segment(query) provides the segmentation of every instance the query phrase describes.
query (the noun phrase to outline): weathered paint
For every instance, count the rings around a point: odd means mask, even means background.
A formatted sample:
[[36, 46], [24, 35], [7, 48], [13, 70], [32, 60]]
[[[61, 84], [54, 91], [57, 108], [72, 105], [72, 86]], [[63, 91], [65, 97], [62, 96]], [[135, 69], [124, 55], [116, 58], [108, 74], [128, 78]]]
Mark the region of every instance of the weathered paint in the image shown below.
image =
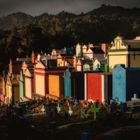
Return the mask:
[[110, 98], [111, 100], [112, 94], [112, 84], [109, 83], [113, 81], [110, 80], [112, 80], [111, 78], [111, 74], [107, 73], [109, 74], [105, 73], [86, 73], [85, 76], [85, 96], [86, 98], [84, 99], [91, 100], [98, 100], [100, 102], [109, 102]]
[[105, 81], [106, 77], [105, 75], [101, 75], [101, 101], [104, 102], [105, 100], [105, 87], [107, 87], [107, 82]]
[[6, 92], [5, 103], [7, 104], [11, 104], [12, 102], [12, 84], [10, 78], [7, 78], [6, 85]]
[[4, 98], [6, 93], [5, 89], [6, 91], [5, 87], [6, 89], [5, 84], [5, 80], [3, 76], [1, 76], [0, 79], [0, 98], [2, 102], [4, 102]]
[[119, 36], [115, 38], [113, 44], [112, 42], [112, 46], [108, 51], [108, 57], [109, 67], [111, 71], [115, 66], [117, 64], [124, 64], [126, 68], [127, 67], [131, 67], [129, 68], [136, 67], [140, 67], [140, 52], [139, 45], [140, 47], [140, 42], [139, 40], [135, 41], [137, 40], [124, 40], [121, 36], [120, 38]]
[[91, 73], [87, 73], [87, 99], [98, 100], [101, 102], [102, 102], [102, 75], [101, 74]]
[[16, 84], [12, 84], [12, 103], [15, 103], [20, 101], [19, 87], [19, 84], [17, 82]]
[[114, 53], [116, 54], [110, 54], [109, 52], [109, 67], [111, 71], [115, 66], [115, 65], [119, 64], [123, 64], [127, 67], [128, 67], [127, 58], [127, 53], [125, 54], [126, 53], [122, 54], [118, 54], [118, 52]]
[[118, 65], [113, 69], [112, 74], [112, 82], [113, 92], [113, 96], [112, 98], [117, 101], [120, 102], [126, 102], [126, 93], [127, 95], [126, 90], [126, 72], [125, 68], [120, 65]]
[[31, 72], [30, 72], [28, 68], [25, 73], [25, 79], [24, 77], [25, 85], [25, 97], [29, 99], [33, 98], [33, 76]]
[[131, 62], [130, 60], [130, 66], [133, 67], [140, 67], [140, 52], [135, 52], [130, 54], [130, 58]]
[[20, 72], [19, 85], [19, 91], [20, 97], [20, 101], [23, 101], [24, 93], [24, 79], [22, 71]]
[[139, 86], [140, 80], [140, 68], [124, 68], [123, 66], [119, 65], [117, 65], [114, 69], [112, 75], [113, 73], [113, 99], [117, 99], [118, 102], [125, 102], [131, 100], [131, 99], [135, 93], [136, 95], [137, 93], [137, 97], [140, 98], [140, 90]]
[[88, 75], [84, 74], [84, 99], [87, 100], [88, 99], [87, 96], [87, 76]]
[[35, 65], [34, 70], [34, 91], [35, 95], [38, 95], [44, 97], [42, 96], [46, 96], [47, 92], [47, 88], [46, 85], [47, 87], [46, 82], [47, 82], [46, 69], [44, 65], [40, 62], [39, 62]]
[[59, 75], [48, 75], [48, 79], [49, 83], [48, 81], [49, 85], [48, 87], [49, 89], [49, 95], [53, 97], [57, 97], [56, 98], [60, 97], [60, 79]]
[[4, 94], [3, 93], [3, 79], [0, 75], [0, 95]]
[[11, 85], [6, 84], [6, 92], [5, 103], [7, 104], [11, 104], [12, 102], [12, 89]]
[[64, 87], [65, 97], [70, 96], [72, 96], [71, 91], [71, 73], [69, 72], [65, 72], [64, 75]]
[[47, 94], [48, 93], [50, 98], [59, 99], [57, 98], [68, 96], [70, 95], [71, 97], [71, 73], [67, 71], [65, 70], [67, 69], [59, 69], [55, 70], [56, 69], [52, 70], [48, 70], [46, 74], [47, 80], [46, 86], [47, 90]]
[[25, 80], [25, 97], [31, 99], [33, 97], [32, 94], [32, 82], [30, 77], [26, 77]]
[[36, 87], [35, 85], [36, 89], [36, 94], [38, 95], [45, 96], [45, 83], [44, 85], [45, 81], [45, 75], [37, 74], [35, 76], [36, 81], [35, 79], [36, 83]]

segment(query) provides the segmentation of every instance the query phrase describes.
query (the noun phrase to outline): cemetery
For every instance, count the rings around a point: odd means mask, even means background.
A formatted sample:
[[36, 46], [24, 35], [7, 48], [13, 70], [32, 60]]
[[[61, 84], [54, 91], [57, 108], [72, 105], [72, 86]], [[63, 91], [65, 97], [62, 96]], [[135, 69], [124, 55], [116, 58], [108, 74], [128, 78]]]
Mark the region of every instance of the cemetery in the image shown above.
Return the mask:
[[[135, 125], [139, 126], [140, 118], [139, 110], [131, 111], [131, 116], [126, 104], [123, 103], [119, 105], [118, 103], [113, 101], [109, 104], [105, 103], [101, 103], [98, 101], [93, 102], [84, 100], [77, 100], [70, 97], [66, 98], [63, 98], [59, 100], [55, 100], [47, 98], [38, 98], [25, 102], [21, 102], [23, 103], [18, 102], [10, 106], [1, 106], [0, 115], [0, 122], [5, 119], [10, 120], [14, 123], [16, 122], [18, 126], [22, 123], [26, 124], [29, 128], [29, 133], [31, 130], [31, 135], [37, 136], [41, 134], [43, 139], [46, 138], [49, 140], [55, 139], [82, 140], [85, 136], [85, 140], [89, 140], [95, 137], [95, 139], [99, 135], [107, 131], [118, 128], [127, 126], [128, 125]], [[32, 135], [32, 131], [36, 131], [36, 133]], [[12, 129], [11, 131], [10, 133], [12, 133]]]
[[[133, 55], [135, 45], [133, 39], [131, 45], [132, 45], [131, 49], [129, 43], [121, 37], [116, 37], [111, 47], [107, 48], [104, 52], [101, 46], [82, 45], [77, 44], [75, 48], [75, 54], [70, 55], [66, 53], [65, 49], [60, 51], [53, 49], [51, 54], [42, 53], [36, 54], [32, 53], [30, 61], [19, 62], [19, 61], [10, 60], [9, 65], [8, 73], [3, 73], [0, 79], [0, 125], [0, 136], [4, 139], [9, 139], [17, 137], [17, 139], [30, 140], [37, 138], [39, 139], [56, 140], [60, 139], [63, 140], [90, 140], [95, 138], [100, 139], [100, 136], [104, 137], [104, 132], [108, 131], [114, 135], [116, 135], [117, 131], [128, 126], [140, 126], [140, 91], [139, 87], [140, 79], [140, 64], [138, 60], [139, 58], [139, 53], [136, 53], [135, 58]], [[17, 136], [19, 132], [20, 136]], [[135, 41], [139, 43], [140, 41]]]

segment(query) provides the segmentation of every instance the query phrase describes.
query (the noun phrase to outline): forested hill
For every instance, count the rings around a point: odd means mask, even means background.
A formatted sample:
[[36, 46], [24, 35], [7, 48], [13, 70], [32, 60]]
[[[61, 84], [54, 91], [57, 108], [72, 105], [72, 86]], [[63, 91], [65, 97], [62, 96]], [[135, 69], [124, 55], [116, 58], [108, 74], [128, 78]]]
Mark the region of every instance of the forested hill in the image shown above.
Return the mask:
[[64, 36], [71, 40], [72, 42], [76, 40], [84, 42], [108, 42], [113, 39], [112, 38], [118, 34], [119, 34], [126, 37], [126, 38], [130, 38], [140, 34], [140, 9], [128, 9], [120, 7], [114, 6], [110, 6], [102, 5], [102, 6], [87, 13], [82, 13], [79, 15], [77, 15], [63, 11], [59, 13], [56, 15], [50, 15], [46, 13], [43, 14], [39, 16], [34, 17], [30, 15], [28, 15], [24, 13], [16, 13], [3, 17], [0, 18], [0, 29], [5, 30], [10, 30], [16, 27], [18, 28], [32, 24], [36, 25], [42, 28], [43, 33], [48, 35], [55, 36]]
[[16, 13], [0, 18], [0, 62], [6, 61], [5, 64], [8, 63], [9, 58], [13, 58], [25, 56], [30, 55], [32, 50], [37, 51], [48, 51], [54, 48], [59, 49], [61, 48], [74, 46], [77, 42], [84, 43], [91, 43], [96, 44], [106, 42], [104, 43], [109, 43], [118, 35], [120, 35], [127, 39], [132, 38], [140, 34], [140, 9], [128, 9], [120, 7], [114, 6], [110, 6], [102, 5], [102, 6], [87, 13], [82, 13], [78, 15], [70, 13], [63, 11], [55, 15], [51, 15], [47, 13], [45, 13], [39, 16], [34, 17], [30, 15], [20, 12]]

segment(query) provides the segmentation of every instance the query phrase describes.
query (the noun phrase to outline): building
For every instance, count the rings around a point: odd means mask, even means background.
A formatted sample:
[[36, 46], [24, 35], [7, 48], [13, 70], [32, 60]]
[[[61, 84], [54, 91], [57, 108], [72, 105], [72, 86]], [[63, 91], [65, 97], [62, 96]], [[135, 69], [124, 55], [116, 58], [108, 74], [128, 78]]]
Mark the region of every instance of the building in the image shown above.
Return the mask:
[[33, 69], [27, 68], [27, 69], [24, 74], [24, 98], [29, 99], [33, 99], [34, 97], [34, 81], [33, 77], [34, 79], [33, 74]]
[[106, 54], [107, 56], [107, 50], [109, 46], [105, 44], [101, 44], [101, 46], [93, 46], [92, 44], [86, 45], [80, 45], [79, 42], [76, 46], [75, 50], [76, 52], [76, 56], [74, 56], [74, 66], [76, 71], [87, 71], [85, 70], [92, 71], [99, 71], [101, 67], [101, 65], [105, 65], [107, 60]]
[[34, 94], [40, 96], [44, 97], [45, 95], [46, 97], [47, 91], [47, 83], [46, 68], [47, 68], [45, 64], [41, 61], [40, 57], [42, 56], [38, 55], [37, 62], [34, 66]]
[[85, 96], [84, 94], [85, 92], [84, 93], [85, 89], [84, 74], [84, 72], [78, 71], [80, 72], [76, 71], [71, 73], [72, 81], [72, 97], [74, 97], [76, 99], [80, 100], [84, 100]]
[[138, 98], [140, 98], [140, 90], [139, 86], [140, 80], [140, 68], [125, 68], [125, 66], [123, 65], [116, 65], [112, 72], [112, 98], [118, 102], [125, 102], [131, 100], [131, 98], [135, 95], [137, 95]]
[[0, 77], [0, 100], [4, 103], [6, 91], [5, 92], [6, 88], [5, 90], [6, 85], [5, 87], [6, 83], [5, 82], [5, 78], [2, 74]]
[[85, 100], [95, 100], [93, 101], [98, 100], [100, 102], [105, 102], [109, 103], [111, 98], [112, 98], [112, 74], [110, 73], [99, 73], [91, 72], [93, 73], [89, 72], [91, 73], [85, 73], [84, 77], [85, 79], [84, 78], [85, 84]]
[[24, 99], [24, 89], [25, 91], [24, 87], [24, 83], [25, 85], [24, 80], [24, 76], [22, 71], [20, 71], [19, 80], [18, 78], [19, 86], [19, 98], [20, 98], [19, 100], [20, 102], [24, 101], [23, 97]]
[[140, 67], [140, 38], [138, 38], [138, 37], [132, 40], [126, 40], [119, 36], [117, 36], [112, 43], [112, 45], [110, 49], [108, 51], [108, 60], [110, 72], [113, 69], [116, 64], [122, 64], [126, 66], [124, 67], [130, 67], [128, 68], [136, 67]]

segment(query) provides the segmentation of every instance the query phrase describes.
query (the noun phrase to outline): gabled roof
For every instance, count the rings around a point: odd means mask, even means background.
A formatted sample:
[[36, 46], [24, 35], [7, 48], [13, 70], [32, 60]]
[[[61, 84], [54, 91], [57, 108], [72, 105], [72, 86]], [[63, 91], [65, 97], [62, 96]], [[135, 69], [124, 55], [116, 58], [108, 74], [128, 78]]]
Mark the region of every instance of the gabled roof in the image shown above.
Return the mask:
[[31, 77], [33, 72], [33, 69], [27, 69], [25, 72], [25, 76]]
[[72, 59], [66, 59], [66, 61], [71, 65], [69, 66], [73, 66], [74, 60]]
[[46, 66], [45, 66], [43, 62], [40, 61], [36, 63], [34, 67], [37, 68], [41, 68], [45, 69]]
[[113, 51], [117, 49], [118, 50], [125, 50], [134, 51], [138, 50], [139, 52], [140, 48], [140, 40], [137, 36], [135, 39], [123, 39], [123, 38], [118, 36], [118, 38], [117, 36], [114, 40], [114, 42], [112, 42], [112, 46], [109, 50], [109, 51]]

